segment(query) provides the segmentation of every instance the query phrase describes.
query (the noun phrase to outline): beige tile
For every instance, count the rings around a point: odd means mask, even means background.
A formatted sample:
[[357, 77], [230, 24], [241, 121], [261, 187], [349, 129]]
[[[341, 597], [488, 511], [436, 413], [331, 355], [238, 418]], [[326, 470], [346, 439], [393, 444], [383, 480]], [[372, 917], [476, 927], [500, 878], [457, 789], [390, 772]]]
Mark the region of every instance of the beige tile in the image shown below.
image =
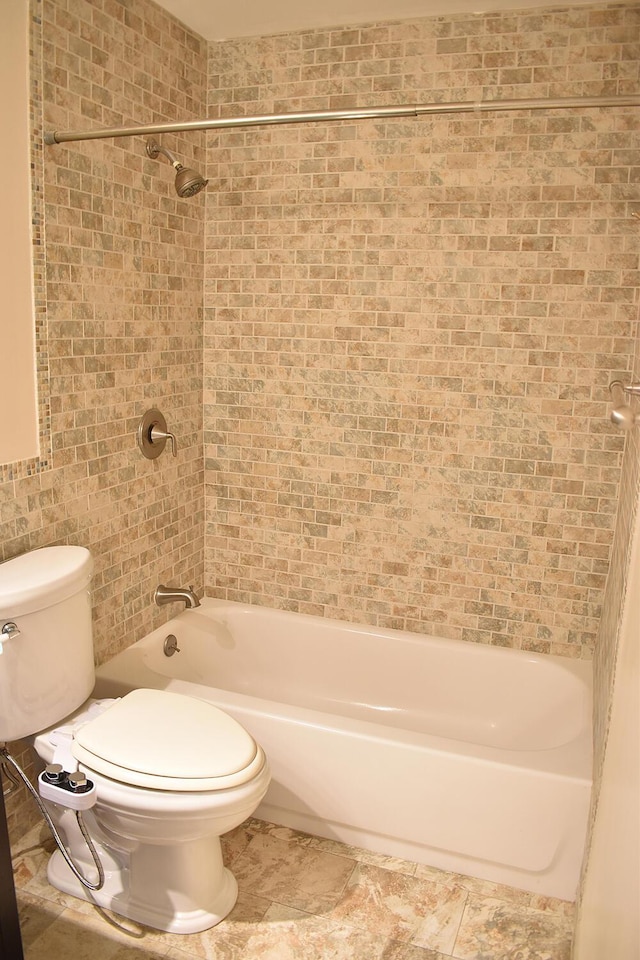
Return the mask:
[[143, 948], [123, 946], [118, 948], [109, 960], [158, 960], [167, 956], [167, 952], [159, 952], [156, 950], [150, 950]]
[[115, 941], [104, 936], [103, 932], [90, 929], [69, 911], [64, 911], [55, 923], [27, 946], [26, 960], [48, 960], [52, 957], [74, 956], [81, 960], [111, 960], [122, 946]]
[[454, 883], [479, 898], [489, 898], [506, 901], [513, 904], [527, 908], [531, 907], [541, 911], [546, 911], [563, 915], [569, 918], [573, 916], [575, 907], [574, 903], [550, 897], [544, 896], [499, 883], [461, 874], [450, 873], [422, 864], [417, 864], [415, 868], [415, 876], [422, 879], [428, 879], [437, 882]]
[[221, 837], [221, 842], [224, 864], [233, 870], [234, 863], [243, 852], [251, 841], [256, 832], [261, 832], [260, 823], [254, 820], [248, 820], [232, 831], [226, 834]]
[[391, 940], [387, 942], [381, 960], [451, 960], [450, 955], [411, 944]]
[[259, 958], [272, 958], [276, 960], [314, 960], [319, 957], [334, 957], [338, 960], [375, 960], [380, 957], [384, 945], [375, 934], [358, 930], [346, 924], [341, 924], [278, 904], [272, 904], [266, 914], [252, 917], [249, 911], [234, 912], [218, 926], [201, 934], [174, 939], [169, 956], [178, 958], [189, 957], [216, 960], [253, 960]]
[[240, 891], [237, 903], [229, 915], [218, 925], [200, 933], [181, 935], [167, 935], [167, 942], [172, 951], [180, 950], [182, 955], [196, 958], [209, 958], [241, 956], [246, 944], [256, 932], [262, 929], [265, 916], [271, 905], [268, 900]]
[[358, 862], [366, 863], [411, 876], [416, 874], [416, 864], [406, 860], [381, 854], [358, 847], [323, 838], [311, 838], [311, 845], [315, 848], [326, 852], [348, 857]]
[[316, 960], [320, 957], [330, 957], [336, 960], [377, 960], [382, 957], [384, 943], [374, 931], [370, 932], [357, 929], [347, 924], [336, 923], [325, 918], [301, 913], [292, 917], [290, 911], [285, 909], [284, 915], [280, 916], [280, 905], [275, 905], [261, 924], [239, 930], [228, 927], [211, 938], [211, 951], [206, 955], [219, 960], [251, 960], [259, 958], [266, 960]]
[[330, 910], [341, 895], [354, 867], [354, 862], [347, 858], [337, 856], [266, 835], [256, 835], [233, 867], [240, 890], [290, 906], [316, 913]]
[[520, 908], [504, 901], [481, 898], [470, 895], [452, 953], [456, 960], [506, 960], [516, 957], [520, 960], [570, 960], [572, 928], [570, 919], [543, 911]]
[[22, 890], [17, 890], [17, 898], [20, 920], [20, 927], [23, 944], [27, 947], [49, 928], [59, 917], [65, 907], [41, 899]]
[[331, 914], [334, 919], [347, 920], [360, 928], [377, 930], [382, 936], [448, 953], [453, 946], [467, 896], [466, 892], [457, 886], [420, 880], [388, 870], [359, 863], [354, 871], [344, 894]]

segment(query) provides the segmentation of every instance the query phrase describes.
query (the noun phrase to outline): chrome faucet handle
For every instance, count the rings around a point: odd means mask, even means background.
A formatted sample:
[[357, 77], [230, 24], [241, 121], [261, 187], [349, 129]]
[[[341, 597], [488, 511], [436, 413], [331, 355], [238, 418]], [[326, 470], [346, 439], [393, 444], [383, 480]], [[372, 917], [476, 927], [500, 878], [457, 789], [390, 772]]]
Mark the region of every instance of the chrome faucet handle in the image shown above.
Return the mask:
[[178, 446], [175, 435], [155, 424], [151, 428], [149, 435], [152, 444], [159, 442], [169, 440], [171, 444], [172, 455], [176, 458]]

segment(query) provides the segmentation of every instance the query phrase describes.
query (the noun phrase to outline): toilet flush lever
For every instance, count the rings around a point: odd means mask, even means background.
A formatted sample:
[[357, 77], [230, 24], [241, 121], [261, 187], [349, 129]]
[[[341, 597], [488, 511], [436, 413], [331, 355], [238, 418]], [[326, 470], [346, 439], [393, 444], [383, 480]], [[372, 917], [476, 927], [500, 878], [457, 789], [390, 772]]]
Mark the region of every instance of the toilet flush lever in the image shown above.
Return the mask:
[[138, 446], [145, 457], [149, 459], [156, 459], [163, 451], [168, 439], [171, 444], [172, 455], [176, 458], [178, 447], [176, 437], [168, 431], [166, 421], [162, 413], [155, 408], [146, 411], [139, 423], [137, 433]]
[[0, 630], [0, 656], [3, 652], [4, 643], [10, 639], [19, 637], [21, 633], [15, 622], [7, 621]]

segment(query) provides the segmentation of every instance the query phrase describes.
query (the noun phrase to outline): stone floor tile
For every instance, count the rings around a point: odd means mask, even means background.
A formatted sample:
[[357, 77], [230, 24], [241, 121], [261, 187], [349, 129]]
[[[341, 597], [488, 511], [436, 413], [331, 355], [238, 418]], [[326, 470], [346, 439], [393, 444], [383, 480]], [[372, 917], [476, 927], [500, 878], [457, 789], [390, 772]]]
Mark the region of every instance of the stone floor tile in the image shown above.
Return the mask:
[[524, 909], [506, 901], [470, 895], [466, 906], [452, 953], [456, 960], [569, 960], [571, 951], [571, 919], [562, 915], [528, 908]]
[[443, 877], [447, 878], [467, 890], [470, 894], [474, 894], [480, 897], [493, 897], [497, 899], [508, 900], [523, 906], [530, 906], [533, 894], [526, 891], [507, 886], [496, 882], [456, 873], [449, 873], [427, 865], [417, 865], [415, 875], [420, 878], [433, 880], [441, 882]]
[[230, 944], [242, 943], [262, 925], [267, 911], [271, 905], [269, 901], [240, 890], [237, 902], [229, 915], [220, 924], [199, 933], [176, 935], [169, 935], [172, 950], [179, 950], [182, 955], [192, 958], [213, 958], [219, 955], [226, 956], [231, 949]]
[[[166, 954], [170, 960], [248, 960], [382, 960], [382, 952], [385, 945], [375, 932], [363, 931], [280, 904], [273, 904], [259, 922], [229, 918], [216, 927], [200, 935], [185, 937]], [[420, 960], [433, 960], [428, 956]]]
[[72, 957], [76, 960], [112, 960], [123, 945], [106, 937], [100, 931], [91, 929], [74, 917], [64, 911], [51, 926], [33, 941], [25, 945], [25, 960], [50, 960], [54, 958]]
[[233, 865], [238, 858], [242, 854], [257, 832], [261, 832], [256, 827], [257, 821], [247, 821], [238, 827], [221, 837], [221, 845], [224, 863], [228, 867], [233, 870]]
[[57, 920], [64, 909], [63, 905], [58, 905], [30, 894], [26, 891], [19, 889], [16, 892], [19, 914], [22, 939], [24, 947], [29, 945], [34, 941]]
[[382, 955], [381, 960], [452, 960], [450, 955], [426, 948], [393, 940], [389, 940], [386, 945]]
[[451, 953], [467, 897], [466, 891], [454, 885], [434, 883], [366, 864], [358, 864], [342, 897], [331, 915], [333, 919], [347, 920], [363, 929], [377, 930], [380, 936], [414, 944], [444, 953]]
[[530, 892], [499, 883], [456, 873], [448, 873], [437, 868], [424, 865], [416, 864], [415, 876], [424, 879], [429, 879], [441, 882], [453, 882], [478, 897], [493, 898], [510, 902], [525, 908], [532, 908], [572, 916], [574, 911], [574, 903]]
[[220, 925], [198, 934], [180, 935], [151, 930], [53, 889], [46, 880], [46, 864], [53, 847], [46, 829], [35, 827], [14, 850], [14, 865], [26, 960], [45, 960], [70, 955], [79, 960], [154, 960], [165, 956], [169, 960], [508, 960], [569, 960], [574, 904], [375, 854], [262, 821], [250, 820], [223, 838], [226, 855], [240, 881], [240, 896], [234, 910]]
[[240, 888], [246, 892], [313, 913], [322, 913], [332, 908], [342, 894], [354, 867], [353, 860], [316, 850], [307, 846], [299, 846], [269, 835], [255, 835], [234, 866], [234, 872]]
[[[144, 947], [126, 946], [121, 946], [110, 958], [110, 960], [164, 960], [167, 956], [167, 952], [157, 952], [155, 949], [150, 951]], [[185, 956], [184, 960], [188, 960]]]
[[254, 832], [274, 837], [281, 840], [301, 846], [315, 845], [318, 838], [310, 834], [288, 827], [264, 821], [253, 821], [254, 827]]
[[312, 837], [311, 844], [314, 848], [338, 855], [347, 856], [355, 861], [378, 866], [411, 876], [415, 875], [417, 864], [403, 859], [381, 854], [334, 840]]
[[385, 944], [376, 933], [357, 929], [347, 924], [334, 922], [329, 919], [302, 913], [296, 918], [289, 916], [279, 919], [273, 913], [261, 923], [250, 928], [220, 930], [211, 940], [209, 951], [206, 956], [212, 960], [382, 960], [382, 953]]

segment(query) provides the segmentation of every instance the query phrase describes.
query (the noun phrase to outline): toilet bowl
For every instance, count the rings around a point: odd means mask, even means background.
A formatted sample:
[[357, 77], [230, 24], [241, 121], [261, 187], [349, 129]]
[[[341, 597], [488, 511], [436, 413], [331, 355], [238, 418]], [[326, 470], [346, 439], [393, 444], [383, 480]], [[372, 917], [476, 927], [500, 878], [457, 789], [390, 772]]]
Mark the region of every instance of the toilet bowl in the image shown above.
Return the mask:
[[[91, 785], [92, 805], [81, 813], [105, 872], [101, 889], [88, 891], [74, 875], [58, 850], [48, 862], [48, 880], [57, 888], [146, 925], [176, 933], [193, 933], [209, 928], [229, 913], [237, 899], [237, 885], [230, 871], [224, 866], [219, 837], [252, 815], [270, 784], [269, 766], [261, 748], [238, 722], [208, 702], [162, 690], [135, 690], [118, 700], [96, 701], [87, 697], [93, 684], [91, 629], [88, 589], [91, 565], [88, 551], [77, 547], [52, 547], [29, 553], [0, 565], [0, 636], [5, 636], [0, 657], [0, 742], [30, 736], [44, 764], [60, 764], [68, 774], [80, 769]], [[54, 819], [78, 868], [85, 878], [95, 882], [97, 874], [74, 811], [66, 804], [64, 792], [55, 788], [47, 794]]]

